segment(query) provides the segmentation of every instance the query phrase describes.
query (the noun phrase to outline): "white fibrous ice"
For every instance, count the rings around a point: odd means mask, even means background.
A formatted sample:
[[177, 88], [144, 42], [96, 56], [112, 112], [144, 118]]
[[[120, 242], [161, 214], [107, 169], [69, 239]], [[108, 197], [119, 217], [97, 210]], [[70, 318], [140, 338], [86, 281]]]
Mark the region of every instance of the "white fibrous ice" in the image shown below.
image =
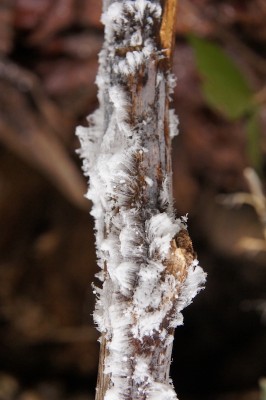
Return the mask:
[[[162, 69], [157, 68], [163, 53], [157, 49], [155, 39], [162, 12], [160, 1], [140, 0], [123, 0], [119, 1], [105, 0], [102, 21], [105, 26], [105, 43], [99, 57], [99, 70], [97, 78], [99, 107], [88, 119], [88, 127], [77, 127], [77, 133], [81, 144], [80, 155], [83, 159], [84, 174], [89, 177], [89, 188], [87, 196], [93, 204], [91, 213], [95, 219], [96, 241], [98, 264], [101, 270], [97, 275], [102, 282], [102, 286], [94, 289], [97, 298], [94, 319], [106, 342], [107, 349], [103, 372], [109, 376], [109, 385], [103, 400], [145, 399], [150, 400], [172, 400], [176, 397], [169, 375], [174, 328], [182, 323], [182, 309], [189, 304], [205, 282], [205, 275], [195, 260], [191, 259], [186, 268], [185, 250], [174, 248], [175, 237], [186, 228], [186, 218], [176, 219], [173, 212], [171, 173], [168, 167], [169, 163], [165, 151], [160, 148], [160, 141], [165, 142], [163, 106], [155, 112], [151, 105], [158, 96], [169, 97], [173, 91], [176, 79], [169, 73], [165, 76]], [[142, 78], [143, 112], [135, 104], [128, 86], [129, 79], [137, 87], [134, 78], [141, 70]], [[178, 120], [173, 110], [167, 111], [169, 142], [178, 132]], [[160, 158], [161, 174], [152, 167], [154, 156]], [[146, 90], [149, 85], [154, 87], [151, 93]], [[137, 116], [132, 120], [133, 107]]]
[[170, 109], [169, 112], [169, 129], [170, 137], [172, 138], [176, 136], [179, 132], [178, 128], [179, 124], [179, 120], [173, 109]]

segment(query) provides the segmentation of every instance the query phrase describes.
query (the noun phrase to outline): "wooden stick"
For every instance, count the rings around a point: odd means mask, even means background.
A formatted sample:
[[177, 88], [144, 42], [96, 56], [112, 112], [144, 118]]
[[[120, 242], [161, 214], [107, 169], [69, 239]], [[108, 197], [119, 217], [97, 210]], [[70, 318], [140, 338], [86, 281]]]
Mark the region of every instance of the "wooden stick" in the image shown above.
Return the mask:
[[79, 128], [78, 132], [82, 145], [85, 173], [90, 176], [90, 188], [87, 196], [94, 202], [92, 213], [96, 221], [96, 241], [102, 284], [100, 289], [95, 288], [98, 297], [94, 318], [102, 335], [97, 387], [96, 400], [170, 400], [176, 398], [169, 376], [174, 328], [182, 322], [181, 310], [189, 304], [205, 280], [205, 275], [197, 264], [190, 239], [186, 229], [186, 218], [176, 219], [173, 212], [172, 191], [171, 142], [173, 136], [177, 134], [177, 116], [168, 108], [175, 80], [170, 71], [171, 57], [173, 48], [174, 28], [176, 4], [175, 0], [126, 0], [122, 1], [104, 0], [105, 43], [100, 56], [100, 66], [98, 78], [100, 108], [89, 118], [90, 128]]

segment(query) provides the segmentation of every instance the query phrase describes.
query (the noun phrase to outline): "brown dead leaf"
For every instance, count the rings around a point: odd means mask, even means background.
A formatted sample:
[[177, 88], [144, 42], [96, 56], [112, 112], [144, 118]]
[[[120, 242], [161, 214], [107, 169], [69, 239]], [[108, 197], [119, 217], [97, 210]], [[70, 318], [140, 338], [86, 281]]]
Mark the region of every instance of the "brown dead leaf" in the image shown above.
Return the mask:
[[54, 0], [16, 0], [15, 5], [14, 12], [15, 10], [13, 23], [16, 28], [26, 30], [35, 28], [41, 19], [45, 19], [45, 15], [51, 6]]
[[53, 2], [47, 13], [42, 20], [39, 25], [29, 37], [27, 42], [32, 45], [37, 45], [42, 43], [52, 36], [57, 32], [67, 27], [73, 23], [75, 19], [75, 0], [58, 0]]
[[44, 55], [66, 55], [80, 59], [84, 59], [97, 58], [99, 52], [102, 46], [102, 36], [94, 33], [87, 33], [76, 34], [72, 34], [67, 36], [57, 37], [53, 38], [42, 50]]
[[102, 29], [103, 25], [101, 24], [100, 19], [102, 11], [102, 4], [100, 1], [96, 0], [83, 0], [80, 2], [80, 6], [77, 12], [77, 18], [80, 24], [84, 26], [91, 26], [93, 27]]
[[13, 18], [13, 12], [14, 8], [13, 5], [13, 1], [8, 1], [4, 0], [6, 1], [1, 1], [0, 8], [0, 54], [6, 54], [10, 52], [12, 48], [13, 44], [13, 28], [12, 24]]
[[[0, 82], [0, 139], [2, 143], [26, 161], [37, 168], [49, 178], [58, 188], [63, 193], [73, 202], [80, 207], [88, 207], [83, 196], [86, 190], [84, 181], [80, 171], [76, 166], [72, 158], [63, 143], [59, 133], [65, 126], [63, 119], [58, 109], [48, 99], [35, 81], [30, 79], [30, 74], [23, 75], [23, 71], [14, 69], [8, 79], [3, 79], [4, 69], [0, 67], [0, 74], [2, 78]], [[15, 80], [20, 76], [24, 77], [24, 81]], [[12, 63], [9, 72], [12, 71]], [[19, 88], [19, 83], [23, 86]]]

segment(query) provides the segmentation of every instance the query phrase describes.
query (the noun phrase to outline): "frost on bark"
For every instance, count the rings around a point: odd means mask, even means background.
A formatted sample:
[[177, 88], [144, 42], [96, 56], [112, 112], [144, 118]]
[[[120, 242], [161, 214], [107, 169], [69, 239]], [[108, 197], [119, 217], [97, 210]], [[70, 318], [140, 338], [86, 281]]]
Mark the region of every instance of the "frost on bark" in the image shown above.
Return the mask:
[[100, 287], [94, 287], [97, 299], [94, 317], [101, 335], [101, 347], [96, 399], [101, 400], [170, 400], [176, 397], [169, 375], [174, 328], [182, 323], [181, 310], [190, 303], [205, 281], [205, 275], [196, 260], [186, 226], [186, 217], [175, 218], [172, 197], [171, 140], [177, 133], [178, 120], [173, 110], [168, 108], [175, 80], [170, 71], [175, 1], [171, 0], [123, 0], [119, 1], [105, 0], [102, 20], [105, 26], [105, 42], [99, 58], [100, 64], [97, 80], [99, 91], [99, 109], [88, 118], [89, 128], [78, 127], [77, 132], [81, 142], [81, 155], [84, 161], [84, 172], [89, 178], [88, 198], [94, 203], [91, 213], [95, 217], [97, 254], [100, 271], [97, 275], [102, 283]]

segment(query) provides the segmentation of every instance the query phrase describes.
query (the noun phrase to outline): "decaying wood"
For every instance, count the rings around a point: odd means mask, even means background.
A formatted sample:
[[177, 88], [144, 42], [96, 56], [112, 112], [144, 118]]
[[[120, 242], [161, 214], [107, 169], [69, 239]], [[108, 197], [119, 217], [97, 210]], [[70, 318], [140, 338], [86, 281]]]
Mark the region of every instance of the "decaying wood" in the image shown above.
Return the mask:
[[[158, 207], [158, 204], [154, 204], [159, 195], [160, 189], [162, 187], [163, 179], [171, 173], [171, 148], [168, 127], [169, 123], [168, 119], [169, 99], [165, 92], [166, 87], [165, 82], [161, 90], [156, 88], [156, 77], [158, 70], [163, 72], [165, 79], [170, 63], [172, 53], [174, 33], [173, 29], [176, 15], [176, 0], [165, 0], [163, 6], [163, 12], [159, 29], [160, 34], [157, 38], [158, 51], [164, 51], [166, 58], [161, 59], [154, 53], [154, 59], [148, 68], [141, 71], [130, 77], [129, 81], [124, 80], [123, 84], [130, 95], [130, 104], [129, 115], [133, 125], [147, 113], [147, 105], [150, 109], [150, 116], [153, 122], [148, 125], [146, 134], [143, 138], [143, 146], [148, 150], [146, 158], [142, 155], [137, 157], [136, 161], [138, 173], [138, 180], [141, 184], [145, 184], [145, 175], [148, 175], [156, 183], [151, 187], [147, 185], [135, 194], [139, 199], [140, 202], [144, 201], [147, 208], [151, 208]], [[101, 343], [96, 394], [96, 400], [103, 400], [108, 387], [110, 387], [110, 374], [104, 374], [105, 362], [108, 352], [105, 335], [104, 333], [101, 338]], [[161, 354], [166, 350], [163, 343], [154, 336], [141, 343], [136, 340], [134, 344], [135, 353], [143, 354], [153, 352], [153, 363], [150, 367], [155, 370], [161, 364], [160, 359]], [[166, 359], [166, 364], [159, 367], [165, 370], [165, 377], [168, 378], [169, 374], [170, 359]], [[129, 395], [128, 399], [137, 399], [137, 388], [132, 388], [132, 392]], [[185, 278], [186, 272], [186, 264], [183, 265], [182, 277]], [[119, 49], [120, 54], [126, 55], [128, 49]], [[173, 262], [172, 265], [175, 269], [179, 269], [179, 265]], [[105, 230], [109, 232], [112, 228], [108, 225]], [[159, 126], [163, 120], [164, 130]], [[169, 258], [168, 265], [169, 269], [171, 261]], [[164, 323], [167, 329], [167, 320]], [[141, 399], [147, 398], [141, 395]], [[176, 247], [175, 242], [172, 245]], [[111, 77], [111, 80], [116, 77]]]
[[96, 220], [96, 240], [99, 264], [102, 269], [102, 289], [95, 289], [99, 296], [96, 307], [95, 319], [102, 334], [96, 400], [137, 400], [156, 399], [167, 400], [176, 399], [169, 376], [174, 328], [182, 318], [180, 312], [192, 299], [205, 278], [200, 267], [196, 272], [196, 282], [192, 279], [192, 293], [185, 294], [183, 288], [190, 285], [189, 270], [194, 274], [194, 254], [184, 219], [177, 220], [174, 216], [172, 198], [171, 139], [177, 132], [177, 119], [168, 107], [175, 80], [170, 71], [176, 6], [175, 0], [155, 1], [127, 1], [117, 2], [106, 0], [104, 4], [105, 42], [100, 58], [100, 68], [98, 77], [100, 106], [99, 113], [89, 118], [91, 126], [87, 132], [85, 128], [79, 128], [85, 173], [91, 176], [88, 196], [94, 203], [92, 213]]

